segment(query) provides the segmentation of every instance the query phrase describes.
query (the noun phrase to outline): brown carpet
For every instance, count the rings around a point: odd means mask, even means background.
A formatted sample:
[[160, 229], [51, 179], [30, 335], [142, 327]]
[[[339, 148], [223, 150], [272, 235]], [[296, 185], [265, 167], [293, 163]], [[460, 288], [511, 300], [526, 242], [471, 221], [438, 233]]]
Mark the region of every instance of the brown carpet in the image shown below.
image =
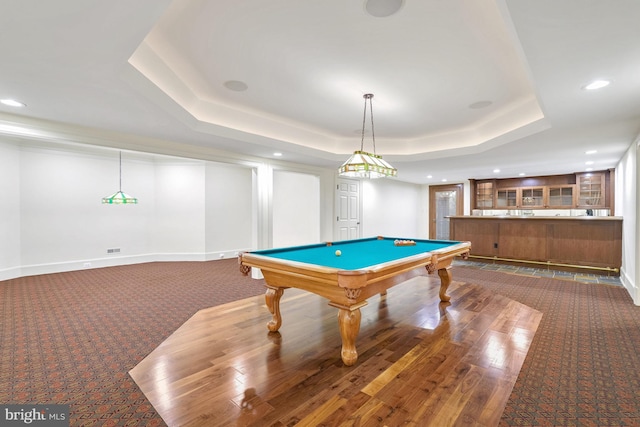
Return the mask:
[[239, 273], [237, 261], [233, 260], [202, 262], [151, 263], [28, 277], [0, 282], [0, 403], [43, 403], [70, 404], [71, 426], [157, 426], [165, 424], [127, 373], [149, 353], [200, 309], [264, 293], [262, 282], [246, 278]]
[[[262, 283], [244, 277], [238, 273], [236, 260], [208, 262], [152, 263], [29, 277], [0, 282], [0, 403], [66, 403], [71, 404], [71, 426], [163, 426], [163, 422], [127, 373], [132, 368], [199, 309], [263, 293]], [[542, 312], [543, 318], [502, 418], [501, 425], [581, 426], [602, 425], [640, 425], [640, 307], [634, 306], [626, 291], [621, 287], [506, 274], [465, 267], [454, 267], [453, 280], [479, 284]]]

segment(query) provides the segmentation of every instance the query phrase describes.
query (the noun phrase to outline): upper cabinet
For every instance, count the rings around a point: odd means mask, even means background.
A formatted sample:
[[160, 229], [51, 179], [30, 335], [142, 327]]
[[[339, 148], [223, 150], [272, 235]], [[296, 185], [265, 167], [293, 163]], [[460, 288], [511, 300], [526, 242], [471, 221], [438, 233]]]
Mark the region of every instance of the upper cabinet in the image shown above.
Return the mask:
[[476, 195], [476, 208], [481, 209], [494, 209], [494, 181], [484, 181], [482, 182], [478, 182], [476, 186], [475, 197]]
[[496, 208], [499, 209], [524, 209], [541, 208], [545, 207], [545, 187], [518, 188], [512, 188], [496, 189]]
[[612, 188], [613, 170], [562, 175], [484, 180], [477, 180], [471, 179], [472, 209], [573, 209], [608, 208], [613, 209], [613, 193]]
[[516, 188], [507, 188], [503, 189], [496, 190], [496, 208], [501, 209], [507, 208], [508, 209], [512, 209], [517, 208], [519, 200], [519, 190]]
[[576, 206], [575, 193], [575, 185], [566, 185], [564, 186], [552, 186], [548, 187], [547, 207], [557, 209], [560, 208], [572, 208]]
[[533, 187], [531, 188], [522, 188], [520, 193], [519, 206], [526, 209], [537, 208], [541, 208], [546, 206], [546, 187]]
[[577, 181], [578, 197], [577, 206], [581, 208], [601, 208], [606, 207], [606, 202], [605, 198], [606, 194], [605, 187], [605, 174], [601, 172], [596, 173], [591, 173], [577, 174]]

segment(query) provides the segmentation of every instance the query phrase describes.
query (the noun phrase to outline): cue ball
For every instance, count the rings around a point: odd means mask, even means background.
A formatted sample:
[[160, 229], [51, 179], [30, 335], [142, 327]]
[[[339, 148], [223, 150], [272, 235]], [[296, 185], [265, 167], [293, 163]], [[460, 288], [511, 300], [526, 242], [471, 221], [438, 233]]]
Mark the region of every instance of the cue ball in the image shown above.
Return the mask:
[[336, 250], [335, 253], [336, 256], [341, 256], [341, 252], [340, 250]]

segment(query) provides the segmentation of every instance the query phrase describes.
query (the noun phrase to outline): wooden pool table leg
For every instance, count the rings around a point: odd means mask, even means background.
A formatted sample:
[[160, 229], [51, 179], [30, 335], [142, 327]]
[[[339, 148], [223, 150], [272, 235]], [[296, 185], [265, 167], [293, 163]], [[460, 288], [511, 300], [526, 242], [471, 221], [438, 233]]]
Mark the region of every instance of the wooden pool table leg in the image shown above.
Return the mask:
[[356, 363], [358, 356], [355, 344], [356, 339], [359, 332], [361, 320], [361, 313], [359, 307], [355, 309], [339, 308], [338, 318], [339, 322], [340, 332], [342, 340], [342, 346], [341, 355], [343, 362], [346, 366], [351, 366]]
[[446, 267], [438, 270], [438, 274], [441, 280], [439, 296], [442, 302], [450, 302], [450, 296], [446, 295], [447, 290], [452, 280], [452, 275], [450, 271], [451, 267], [450, 265]]
[[272, 315], [272, 320], [268, 322], [267, 326], [270, 332], [274, 332], [278, 331], [282, 323], [282, 320], [280, 312], [280, 300], [283, 294], [284, 290], [283, 288], [274, 288], [267, 286], [267, 289], [265, 293], [265, 298], [266, 304], [268, 308]]

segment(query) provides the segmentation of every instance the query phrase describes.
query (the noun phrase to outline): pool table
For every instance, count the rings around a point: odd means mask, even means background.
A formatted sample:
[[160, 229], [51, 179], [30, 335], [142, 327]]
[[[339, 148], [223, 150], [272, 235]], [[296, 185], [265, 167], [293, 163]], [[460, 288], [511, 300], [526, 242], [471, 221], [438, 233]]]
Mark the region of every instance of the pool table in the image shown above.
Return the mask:
[[451, 280], [450, 266], [455, 256], [467, 257], [470, 250], [470, 242], [427, 240], [409, 240], [378, 236], [369, 238], [246, 252], [239, 254], [238, 260], [242, 274], [248, 275], [252, 267], [261, 269], [267, 288], [265, 296], [266, 304], [273, 317], [267, 326], [270, 332], [278, 331], [282, 323], [279, 304], [284, 291], [288, 288], [302, 289], [327, 298], [330, 305], [338, 308], [338, 320], [342, 343], [341, 357], [345, 365], [350, 366], [356, 363], [358, 355], [355, 344], [360, 327], [361, 317], [360, 308], [367, 304], [367, 299], [376, 294], [384, 295], [388, 289], [422, 273], [425, 267], [429, 274], [437, 271], [441, 281], [439, 295], [442, 302], [450, 300], [446, 293]]

